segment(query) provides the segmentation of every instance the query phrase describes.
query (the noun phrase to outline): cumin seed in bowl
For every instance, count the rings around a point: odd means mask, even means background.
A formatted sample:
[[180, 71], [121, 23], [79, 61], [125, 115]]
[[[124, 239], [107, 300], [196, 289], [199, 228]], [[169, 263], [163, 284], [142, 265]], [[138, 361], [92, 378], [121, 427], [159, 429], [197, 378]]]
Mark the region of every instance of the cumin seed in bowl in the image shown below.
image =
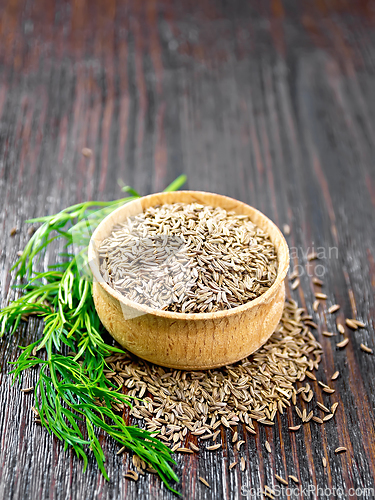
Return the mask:
[[206, 369], [232, 363], [249, 355], [263, 345], [276, 328], [282, 313], [285, 295], [284, 281], [289, 263], [288, 248], [282, 233], [267, 217], [248, 205], [221, 195], [191, 191], [181, 191], [170, 193], [160, 193], [135, 200], [119, 208], [102, 221], [92, 236], [89, 249], [89, 260], [94, 278], [93, 294], [97, 311], [105, 327], [120, 344], [138, 356], [159, 365], [183, 369]]
[[275, 282], [277, 271], [277, 258], [274, 246], [269, 237], [246, 216], [198, 203], [174, 203], [149, 208], [145, 211], [132, 217], [114, 227], [110, 236], [103, 241], [99, 250], [101, 275], [109, 285], [130, 300], [157, 309], [185, 313], [214, 312], [239, 306], [262, 295]]

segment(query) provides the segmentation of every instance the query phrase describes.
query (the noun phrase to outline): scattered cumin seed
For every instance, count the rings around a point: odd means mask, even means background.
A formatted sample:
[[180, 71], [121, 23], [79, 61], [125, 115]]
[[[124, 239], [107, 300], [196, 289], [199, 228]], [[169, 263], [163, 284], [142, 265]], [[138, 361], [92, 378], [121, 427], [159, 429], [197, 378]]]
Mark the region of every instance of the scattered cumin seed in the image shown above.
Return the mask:
[[299, 484], [299, 481], [297, 477], [293, 475], [289, 475], [288, 477], [297, 484]]
[[302, 419], [302, 413], [298, 407], [296, 406], [295, 405], [295, 410], [298, 416]]
[[325, 387], [324, 386], [323, 391], [329, 394], [333, 394], [335, 391], [335, 389], [329, 387]]
[[273, 491], [269, 486], [265, 485], [265, 488], [264, 495], [272, 499], [270, 500], [274, 500], [275, 499], [274, 495], [275, 495], [274, 489]]
[[318, 256], [316, 252], [312, 252], [307, 255], [307, 260], [310, 261], [314, 260], [318, 258]]
[[230, 425], [227, 419], [223, 416], [222, 415], [221, 420], [222, 423], [225, 427], [230, 428]]
[[130, 470], [122, 476], [132, 480], [137, 481], [139, 477], [138, 473], [132, 470]]
[[291, 281], [292, 281], [299, 276], [298, 269], [296, 269], [298, 268], [294, 269], [292, 273], [291, 273], [288, 278], [290, 282]]
[[274, 490], [267, 485], [265, 485], [265, 490], [266, 490], [273, 495], [275, 495], [275, 494]]
[[34, 390], [34, 386], [30, 386], [32, 387], [28, 387], [20, 390], [22, 391], [20, 392], [28, 393]]
[[347, 450], [347, 448], [345, 447], [339, 447], [335, 449], [335, 453], [337, 454], [339, 453], [346, 452]]
[[334, 414], [339, 404], [340, 403], [336, 402], [331, 406], [331, 413]]
[[291, 288], [293, 290], [294, 290], [299, 286], [300, 282], [299, 278], [298, 278], [292, 283]]
[[315, 285], [322, 286], [323, 286], [323, 281], [316, 277], [314, 277], [313, 276], [312, 281]]
[[31, 406], [31, 411], [37, 416], [39, 416], [39, 413], [37, 409], [33, 406], [32, 408]]
[[82, 152], [83, 156], [87, 157], [91, 157], [92, 155], [92, 150], [90, 148], [84, 147], [82, 150]]
[[312, 418], [312, 420], [320, 424], [323, 424], [323, 420], [320, 418], [314, 415]]
[[265, 442], [265, 447], [268, 452], [271, 453], [272, 451], [271, 447], [268, 441]]
[[290, 235], [290, 230], [291, 232], [290, 226], [288, 224], [284, 224], [283, 227], [283, 231], [285, 235]]
[[318, 401], [317, 402], [317, 406], [322, 410], [327, 413], [330, 413], [330, 410], [323, 404]]
[[238, 437], [238, 433], [239, 432], [235, 431], [232, 437], [232, 443], [235, 443], [237, 441]]
[[307, 411], [306, 408], [304, 408], [302, 414], [302, 421], [305, 422], [306, 422], [307, 415]]
[[229, 470], [233, 469], [238, 463], [238, 461], [231, 463], [229, 467]]
[[369, 347], [365, 345], [362, 343], [361, 342], [360, 347], [364, 352], [371, 354], [373, 353], [373, 350]]
[[354, 330], [357, 330], [358, 328], [357, 324], [351, 319], [347, 318], [345, 320], [346, 325], [350, 328]]
[[179, 433], [175, 433], [173, 436], [173, 442], [176, 443], [180, 440], [180, 438]]
[[17, 232], [17, 228], [15, 227], [13, 227], [10, 231], [10, 235], [11, 237], [15, 236]]
[[220, 433], [220, 430], [218, 430], [213, 434], [212, 439], [214, 441], [216, 441], [217, 438]]
[[291, 426], [290, 425], [289, 430], [294, 431], [296, 431], [300, 429], [301, 425], [300, 424], [295, 426]]
[[247, 431], [251, 434], [256, 435], [256, 431], [248, 426], [245, 426]]
[[312, 328], [317, 329], [318, 329], [318, 325], [314, 322], [310, 320], [305, 320], [305, 324], [312, 327]]
[[332, 382], [333, 381], [337, 379], [339, 375], [339, 371], [335, 371], [331, 378]]
[[264, 425], [268, 425], [272, 426], [275, 425], [275, 422], [265, 419], [262, 419], [258, 421]]
[[263, 493], [264, 496], [270, 498], [271, 500], [275, 500], [275, 497], [269, 492], [265, 490]]
[[241, 457], [241, 471], [244, 471], [246, 467], [246, 463], [244, 457]]
[[352, 319], [352, 322], [356, 324], [359, 328], [364, 328], [366, 327], [365, 323], [364, 323], [361, 321], [354, 319]]
[[336, 335], [337, 334], [327, 331], [322, 331], [322, 335], [327, 337], [331, 337]]
[[218, 449], [221, 448], [222, 444], [220, 443], [213, 445], [207, 447], [206, 449], [210, 451], [213, 451]]
[[321, 300], [325, 300], [327, 299], [327, 295], [323, 293], [317, 292], [316, 291], [315, 296], [316, 298]]
[[326, 468], [327, 466], [327, 461], [325, 457], [322, 457], [322, 459], [323, 467]]
[[323, 421], [325, 422], [331, 420], [329, 419], [333, 418], [334, 414], [332, 413], [330, 414], [329, 414], [324, 417], [323, 416]]
[[190, 440], [189, 444], [192, 450], [198, 452], [200, 451], [200, 448], [192, 442]]
[[328, 313], [332, 314], [333, 313], [339, 310], [340, 309], [340, 305], [336, 304], [333, 305], [328, 308]]
[[341, 348], [342, 348], [346, 347], [349, 342], [349, 338], [345, 338], [344, 340], [336, 344], [336, 347]]
[[19, 257], [22, 257], [23, 253], [23, 251], [17, 251], [17, 254], [15, 254]]
[[[255, 435], [254, 421], [268, 425], [274, 425], [276, 412], [282, 413], [284, 408], [296, 402], [296, 390], [294, 384], [306, 376], [306, 372], [317, 369], [323, 351], [307, 326], [301, 322], [305, 311], [294, 301], [286, 301], [281, 321], [269, 341], [250, 358], [246, 358], [237, 364], [205, 372], [192, 372], [162, 368], [140, 359], [135, 359], [129, 354], [114, 354], [106, 358], [107, 368], [105, 374], [107, 378], [125, 387], [127, 395], [139, 398], [142, 390], [142, 401], [135, 400], [131, 416], [145, 420], [146, 429], [153, 433], [159, 431], [158, 437], [176, 450], [179, 448], [188, 431], [193, 435], [215, 440], [221, 431], [219, 427], [226, 425], [229, 429], [244, 424], [248, 433]], [[313, 394], [310, 388], [303, 394], [307, 402]], [[259, 388], [253, 389], [254, 380]]]
[[313, 307], [312, 305], [314, 312], [317, 312], [320, 304], [320, 302], [318, 299], [313, 302]]
[[239, 440], [236, 445], [238, 451], [240, 451], [241, 446], [246, 442], [243, 440]]
[[305, 375], [312, 380], [316, 381], [317, 380], [315, 375], [311, 372], [307, 370], [306, 369]]
[[305, 423], [307, 423], [312, 419], [313, 415], [313, 411], [311, 410], [305, 419]]
[[175, 451], [183, 453], [187, 453], [192, 454], [193, 452], [194, 451], [190, 449], [185, 447], [180, 447]]
[[198, 478], [203, 484], [209, 488], [211, 488], [210, 484], [203, 478], [202, 477], [198, 477]]
[[337, 328], [339, 332], [339, 333], [343, 334], [345, 333], [345, 329], [343, 325], [341, 323], [337, 322]]
[[288, 485], [288, 481], [287, 481], [283, 478], [280, 476], [276, 474], [275, 473], [275, 478], [281, 483], [285, 485]]

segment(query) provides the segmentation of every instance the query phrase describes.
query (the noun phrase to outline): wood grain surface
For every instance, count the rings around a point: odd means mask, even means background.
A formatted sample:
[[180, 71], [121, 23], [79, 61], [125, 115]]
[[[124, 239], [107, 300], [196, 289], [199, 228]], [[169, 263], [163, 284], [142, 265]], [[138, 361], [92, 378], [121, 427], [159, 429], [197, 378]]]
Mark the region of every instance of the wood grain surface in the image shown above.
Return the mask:
[[[10, 268], [28, 239], [26, 219], [58, 211], [68, 205], [88, 199], [110, 200], [121, 196], [119, 180], [145, 194], [161, 190], [180, 173], [188, 174], [187, 189], [211, 191], [234, 197], [261, 210], [279, 226], [289, 223], [292, 266], [301, 265], [301, 286], [287, 293], [306, 306], [319, 324], [318, 337], [325, 349], [318, 378], [326, 382], [336, 369], [341, 373], [334, 385], [336, 392], [329, 399], [314, 385], [319, 400], [341, 402], [335, 418], [323, 427], [313, 423], [292, 434], [288, 430], [293, 413], [278, 416], [275, 427], [260, 427], [256, 437], [245, 434], [246, 471], [228, 470], [228, 466], [238, 455], [229, 443], [230, 434], [222, 430], [223, 450], [215, 452], [200, 451], [199, 456], [177, 456], [176, 473], [181, 477], [180, 490], [184, 499], [217, 499], [262, 498], [255, 490], [276, 484], [274, 475], [297, 475], [303, 490], [281, 493], [278, 498], [337, 498], [337, 488], [342, 488], [341, 498], [374, 498], [375, 465], [374, 413], [375, 399], [375, 356], [360, 350], [361, 341], [375, 350], [374, 326], [375, 254], [374, 208], [375, 202], [375, 6], [371, 0], [262, 0], [254, 1], [88, 0], [1, 0], [0, 27], [0, 301], [4, 306], [14, 295]], [[104, 480], [91, 456], [87, 472], [71, 450], [64, 452], [62, 444], [32, 422], [32, 395], [25, 395], [11, 383], [9, 363], [20, 353], [17, 347], [37, 338], [40, 331], [37, 321], [31, 319], [28, 330], [23, 326], [15, 336], [1, 340], [0, 411], [0, 499], [173, 499], [157, 477], [149, 475], [134, 483], [122, 477], [129, 464], [129, 455], [116, 456], [117, 446], [103, 436], [110, 482]], [[337, 340], [321, 336], [321, 331], [335, 329], [335, 318], [358, 317], [368, 326], [356, 332], [348, 330], [349, 345], [341, 351], [335, 347]], [[312, 272], [323, 275], [329, 305], [338, 302], [343, 307], [334, 315], [312, 312], [313, 295]], [[305, 254], [314, 247], [322, 254], [321, 260], [308, 263]], [[36, 373], [30, 371], [21, 384], [32, 386]], [[343, 444], [349, 451], [337, 456], [333, 450]], [[82, 156], [82, 147], [92, 148], [92, 157]], [[209, 489], [197, 480], [201, 475], [212, 485]], [[266, 439], [271, 444], [272, 454], [264, 449]], [[55, 254], [50, 251], [45, 260], [52, 262]], [[322, 456], [327, 457], [328, 468], [322, 467]], [[18, 229], [16, 236], [9, 236], [13, 226]]]

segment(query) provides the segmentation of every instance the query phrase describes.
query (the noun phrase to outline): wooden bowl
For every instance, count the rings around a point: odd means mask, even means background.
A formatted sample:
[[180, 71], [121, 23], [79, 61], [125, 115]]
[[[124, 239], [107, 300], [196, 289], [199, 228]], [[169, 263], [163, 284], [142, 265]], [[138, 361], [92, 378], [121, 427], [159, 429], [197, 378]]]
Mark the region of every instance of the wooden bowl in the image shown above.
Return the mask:
[[[93, 294], [96, 310], [104, 326], [119, 344], [138, 356], [155, 364], [178, 369], [194, 370], [214, 368], [233, 363], [251, 354], [264, 344], [274, 331], [281, 317], [284, 305], [285, 295], [284, 281], [289, 265], [289, 253], [287, 244], [281, 232], [273, 222], [256, 209], [232, 198], [212, 193], [192, 191], [179, 191], [153, 194], [128, 203], [117, 209], [103, 220], [92, 235], [88, 251], [90, 267], [93, 274]], [[278, 258], [278, 270], [276, 280], [266, 292], [257, 298], [233, 309], [210, 313], [180, 313], [158, 310], [131, 301], [112, 288], [103, 280], [99, 268], [99, 260], [97, 251], [103, 240], [109, 236], [114, 225], [125, 221], [127, 217], [140, 213], [151, 206], [177, 202], [191, 203], [196, 202], [248, 215], [251, 220], [269, 235], [276, 249]]]

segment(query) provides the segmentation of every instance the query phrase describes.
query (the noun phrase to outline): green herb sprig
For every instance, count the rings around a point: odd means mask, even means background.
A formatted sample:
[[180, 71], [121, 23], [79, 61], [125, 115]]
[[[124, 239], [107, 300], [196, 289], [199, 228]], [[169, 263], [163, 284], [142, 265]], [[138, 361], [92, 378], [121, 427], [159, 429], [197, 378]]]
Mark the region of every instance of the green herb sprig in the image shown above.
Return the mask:
[[[64, 442], [65, 450], [70, 445], [84, 462], [84, 470], [87, 466], [87, 447], [91, 449], [104, 476], [108, 479], [104, 464], [105, 456], [97, 435], [99, 429], [105, 432], [123, 446], [131, 450], [158, 472], [159, 476], [169, 489], [176, 492], [168, 483], [179, 480], [172, 467], [171, 451], [151, 433], [135, 426], [127, 426], [121, 416], [112, 409], [112, 403], [131, 406], [131, 399], [106, 378], [104, 370], [108, 369], [105, 359], [113, 353], [122, 351], [105, 343], [102, 336], [105, 330], [97, 316], [92, 296], [92, 281], [84, 272], [89, 240], [92, 232], [104, 217], [120, 206], [141, 196], [131, 188], [126, 186], [121, 189], [131, 195], [125, 198], [110, 202], [86, 202], [72, 206], [54, 215], [33, 219], [26, 222], [42, 223], [27, 244], [20, 258], [13, 267], [20, 282], [27, 280], [27, 285], [17, 285], [25, 293], [0, 311], [0, 335], [15, 332], [24, 316], [35, 315], [43, 319], [44, 325], [41, 338], [25, 348], [14, 365], [14, 380], [19, 379], [24, 371], [36, 366], [40, 368], [35, 389], [35, 405], [40, 423], [51, 433]], [[80, 251], [59, 253], [61, 261], [48, 267], [45, 272], [36, 272], [34, 266], [50, 244], [59, 239], [64, 240], [67, 250], [74, 245]], [[182, 174], [165, 191], [177, 190], [185, 183], [186, 177]]]

